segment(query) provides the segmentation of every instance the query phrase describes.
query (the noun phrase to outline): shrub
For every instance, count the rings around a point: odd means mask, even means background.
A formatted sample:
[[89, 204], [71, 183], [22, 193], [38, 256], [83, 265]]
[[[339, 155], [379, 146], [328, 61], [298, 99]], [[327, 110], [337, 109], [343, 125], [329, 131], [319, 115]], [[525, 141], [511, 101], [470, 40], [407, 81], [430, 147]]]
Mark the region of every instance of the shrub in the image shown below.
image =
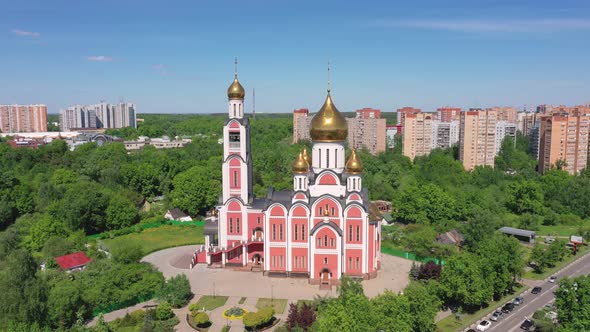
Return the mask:
[[195, 316], [193, 316], [193, 321], [195, 325], [200, 326], [207, 325], [205, 324], [209, 323], [209, 319], [208, 315], [204, 312], [200, 312]]
[[260, 322], [260, 316], [255, 312], [247, 312], [243, 317], [243, 322], [246, 328], [254, 328], [259, 325], [261, 325]]
[[162, 302], [157, 306], [156, 311], [156, 319], [161, 321], [163, 320], [167, 320], [175, 316], [172, 310], [172, 308], [170, 304], [166, 302]]
[[191, 313], [196, 311], [197, 313], [200, 309], [198, 305], [197, 304], [197, 303], [191, 303], [188, 308]]
[[234, 316], [238, 317], [243, 315], [244, 314], [244, 310], [242, 308], [238, 307], [233, 307], [229, 309], [224, 313], [228, 316]]
[[193, 294], [191, 291], [190, 284], [185, 274], [180, 274], [179, 276], [173, 277], [164, 283], [158, 291], [156, 295], [159, 300], [168, 302], [171, 306], [175, 308], [179, 308], [185, 305], [189, 301]]
[[316, 314], [309, 305], [304, 303], [299, 309], [295, 303], [291, 303], [286, 323], [286, 329], [291, 332], [298, 331], [306, 331], [312, 326], [316, 319]]
[[441, 271], [441, 265], [437, 264], [432, 261], [430, 261], [420, 266], [418, 274], [418, 279], [423, 280], [437, 279], [440, 277]]
[[275, 312], [273, 307], [268, 307], [261, 309], [256, 313], [259, 315], [260, 323], [259, 325], [263, 325], [271, 321]]

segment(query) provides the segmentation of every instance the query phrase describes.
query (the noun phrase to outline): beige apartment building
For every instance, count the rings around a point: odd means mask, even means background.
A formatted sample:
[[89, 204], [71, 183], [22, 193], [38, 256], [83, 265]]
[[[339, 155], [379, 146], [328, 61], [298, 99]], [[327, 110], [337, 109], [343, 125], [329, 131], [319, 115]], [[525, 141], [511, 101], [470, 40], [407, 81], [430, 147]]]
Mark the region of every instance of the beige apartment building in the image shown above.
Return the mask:
[[486, 110], [491, 110], [496, 112], [497, 120], [498, 121], [504, 121], [508, 123], [515, 124], [518, 122], [518, 109], [514, 107], [491, 107], [493, 108], [489, 108]]
[[460, 121], [459, 158], [462, 162], [466, 170], [472, 170], [477, 166], [489, 166], [494, 167], [494, 163], [496, 154], [496, 137], [497, 111], [490, 109], [486, 110], [476, 109], [472, 109], [461, 113]]
[[47, 132], [47, 106], [42, 104], [38, 105], [0, 105], [0, 131], [3, 133], [39, 132]]
[[297, 143], [300, 140], [310, 140], [309, 129], [311, 122], [312, 117], [309, 117], [309, 109], [298, 109], [293, 111], [293, 143]]
[[434, 114], [428, 113], [424, 113], [406, 112], [402, 118], [402, 153], [413, 161], [415, 157], [427, 155], [431, 152], [433, 145], [433, 136]]
[[568, 113], [562, 113], [543, 116], [540, 118], [539, 141], [539, 172], [542, 173], [550, 169], [559, 167], [571, 174], [575, 174], [586, 168], [588, 164], [588, 158], [589, 140], [588, 140], [590, 121], [590, 112], [581, 114], [577, 111], [571, 111], [578, 115], [572, 115]]

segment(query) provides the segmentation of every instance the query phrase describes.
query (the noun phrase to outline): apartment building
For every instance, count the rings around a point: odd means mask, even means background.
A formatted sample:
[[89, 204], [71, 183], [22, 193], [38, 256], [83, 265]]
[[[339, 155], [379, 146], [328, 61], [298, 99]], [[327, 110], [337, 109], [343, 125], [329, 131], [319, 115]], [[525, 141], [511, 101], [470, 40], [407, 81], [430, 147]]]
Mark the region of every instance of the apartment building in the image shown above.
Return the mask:
[[497, 111], [490, 109], [486, 110], [478, 109], [472, 109], [461, 113], [460, 120], [459, 157], [463, 164], [466, 170], [472, 170], [477, 166], [488, 166], [493, 167], [496, 154], [496, 140], [497, 118]]
[[518, 119], [518, 109], [514, 107], [493, 107], [488, 109], [496, 112], [498, 121], [504, 121], [508, 123], [515, 124], [517, 123]]
[[103, 102], [91, 105], [74, 105], [60, 111], [60, 127], [62, 131], [69, 131], [77, 129], [116, 128], [132, 127], [137, 128], [137, 124], [135, 105], [132, 103], [122, 102], [113, 105]]
[[27, 105], [18, 105], [0, 105], [0, 131], [4, 133], [38, 132], [47, 132], [47, 106], [43, 104]]
[[517, 116], [517, 130], [521, 133], [526, 136], [530, 136], [531, 134], [531, 130], [535, 124], [539, 117], [539, 114], [535, 113], [530, 113], [520, 112]]
[[309, 117], [309, 110], [305, 108], [301, 108], [303, 109], [298, 109], [293, 111], [293, 143], [297, 143], [300, 140], [310, 140], [309, 130], [311, 123], [312, 117]]
[[402, 118], [402, 153], [413, 161], [416, 156], [428, 155], [431, 151], [433, 147], [433, 124], [435, 115], [431, 113], [413, 112], [405, 112]]
[[[460, 121], [454, 120], [448, 122], [444, 122], [439, 120], [434, 120], [432, 126], [432, 147], [433, 149], [437, 148], [446, 149], [458, 144], [459, 140]], [[440, 113], [439, 118], [440, 120]]]
[[589, 142], [588, 138], [590, 123], [590, 112], [586, 114], [582, 114], [576, 109], [577, 115], [573, 115], [569, 112], [559, 113], [555, 112], [550, 115], [542, 116], [540, 120], [539, 133], [539, 164], [538, 169], [541, 174], [552, 168], [560, 168], [565, 170], [571, 174], [575, 174], [586, 168], [588, 164], [588, 154]]
[[444, 123], [449, 123], [452, 121], [459, 121], [460, 117], [461, 108], [449, 107], [443, 107], [437, 109], [437, 120]]
[[512, 140], [512, 144], [514, 145], [516, 144], [517, 126], [515, 123], [511, 123], [504, 120], [498, 120], [496, 127], [496, 154], [499, 154], [503, 142], [507, 137]]

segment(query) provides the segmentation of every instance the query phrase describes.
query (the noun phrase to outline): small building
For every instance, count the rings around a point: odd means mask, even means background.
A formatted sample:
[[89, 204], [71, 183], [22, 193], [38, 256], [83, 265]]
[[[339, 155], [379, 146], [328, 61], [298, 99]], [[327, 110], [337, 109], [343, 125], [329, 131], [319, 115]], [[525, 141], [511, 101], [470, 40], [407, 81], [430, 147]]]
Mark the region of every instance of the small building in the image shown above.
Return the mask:
[[192, 218], [186, 214], [178, 208], [174, 208], [169, 210], [168, 210], [164, 216], [165, 219], [185, 222], [192, 221]]
[[464, 243], [464, 239], [463, 235], [458, 232], [458, 231], [454, 229], [445, 233], [438, 234], [436, 238], [438, 243], [444, 244], [448, 244], [453, 245], [459, 248], [462, 247], [463, 243]]
[[85, 267], [91, 260], [84, 252], [80, 251], [81, 252], [77, 252], [63, 256], [55, 257], [55, 260], [62, 270], [69, 272], [78, 271], [84, 269]]
[[509, 227], [503, 227], [499, 229], [499, 231], [507, 235], [513, 236], [515, 237], [519, 240], [526, 243], [533, 244], [535, 243], [536, 233], [533, 231], [526, 230]]

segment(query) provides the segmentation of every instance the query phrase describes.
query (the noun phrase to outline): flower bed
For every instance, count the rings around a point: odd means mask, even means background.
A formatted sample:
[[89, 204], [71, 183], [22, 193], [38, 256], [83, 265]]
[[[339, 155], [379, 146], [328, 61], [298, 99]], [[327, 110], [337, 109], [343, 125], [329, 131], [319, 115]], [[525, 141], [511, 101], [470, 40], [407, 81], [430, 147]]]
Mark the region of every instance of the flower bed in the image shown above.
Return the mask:
[[233, 307], [228, 309], [223, 312], [223, 317], [227, 319], [234, 320], [242, 319], [242, 318], [246, 313], [246, 311], [239, 307], [235, 306]]

